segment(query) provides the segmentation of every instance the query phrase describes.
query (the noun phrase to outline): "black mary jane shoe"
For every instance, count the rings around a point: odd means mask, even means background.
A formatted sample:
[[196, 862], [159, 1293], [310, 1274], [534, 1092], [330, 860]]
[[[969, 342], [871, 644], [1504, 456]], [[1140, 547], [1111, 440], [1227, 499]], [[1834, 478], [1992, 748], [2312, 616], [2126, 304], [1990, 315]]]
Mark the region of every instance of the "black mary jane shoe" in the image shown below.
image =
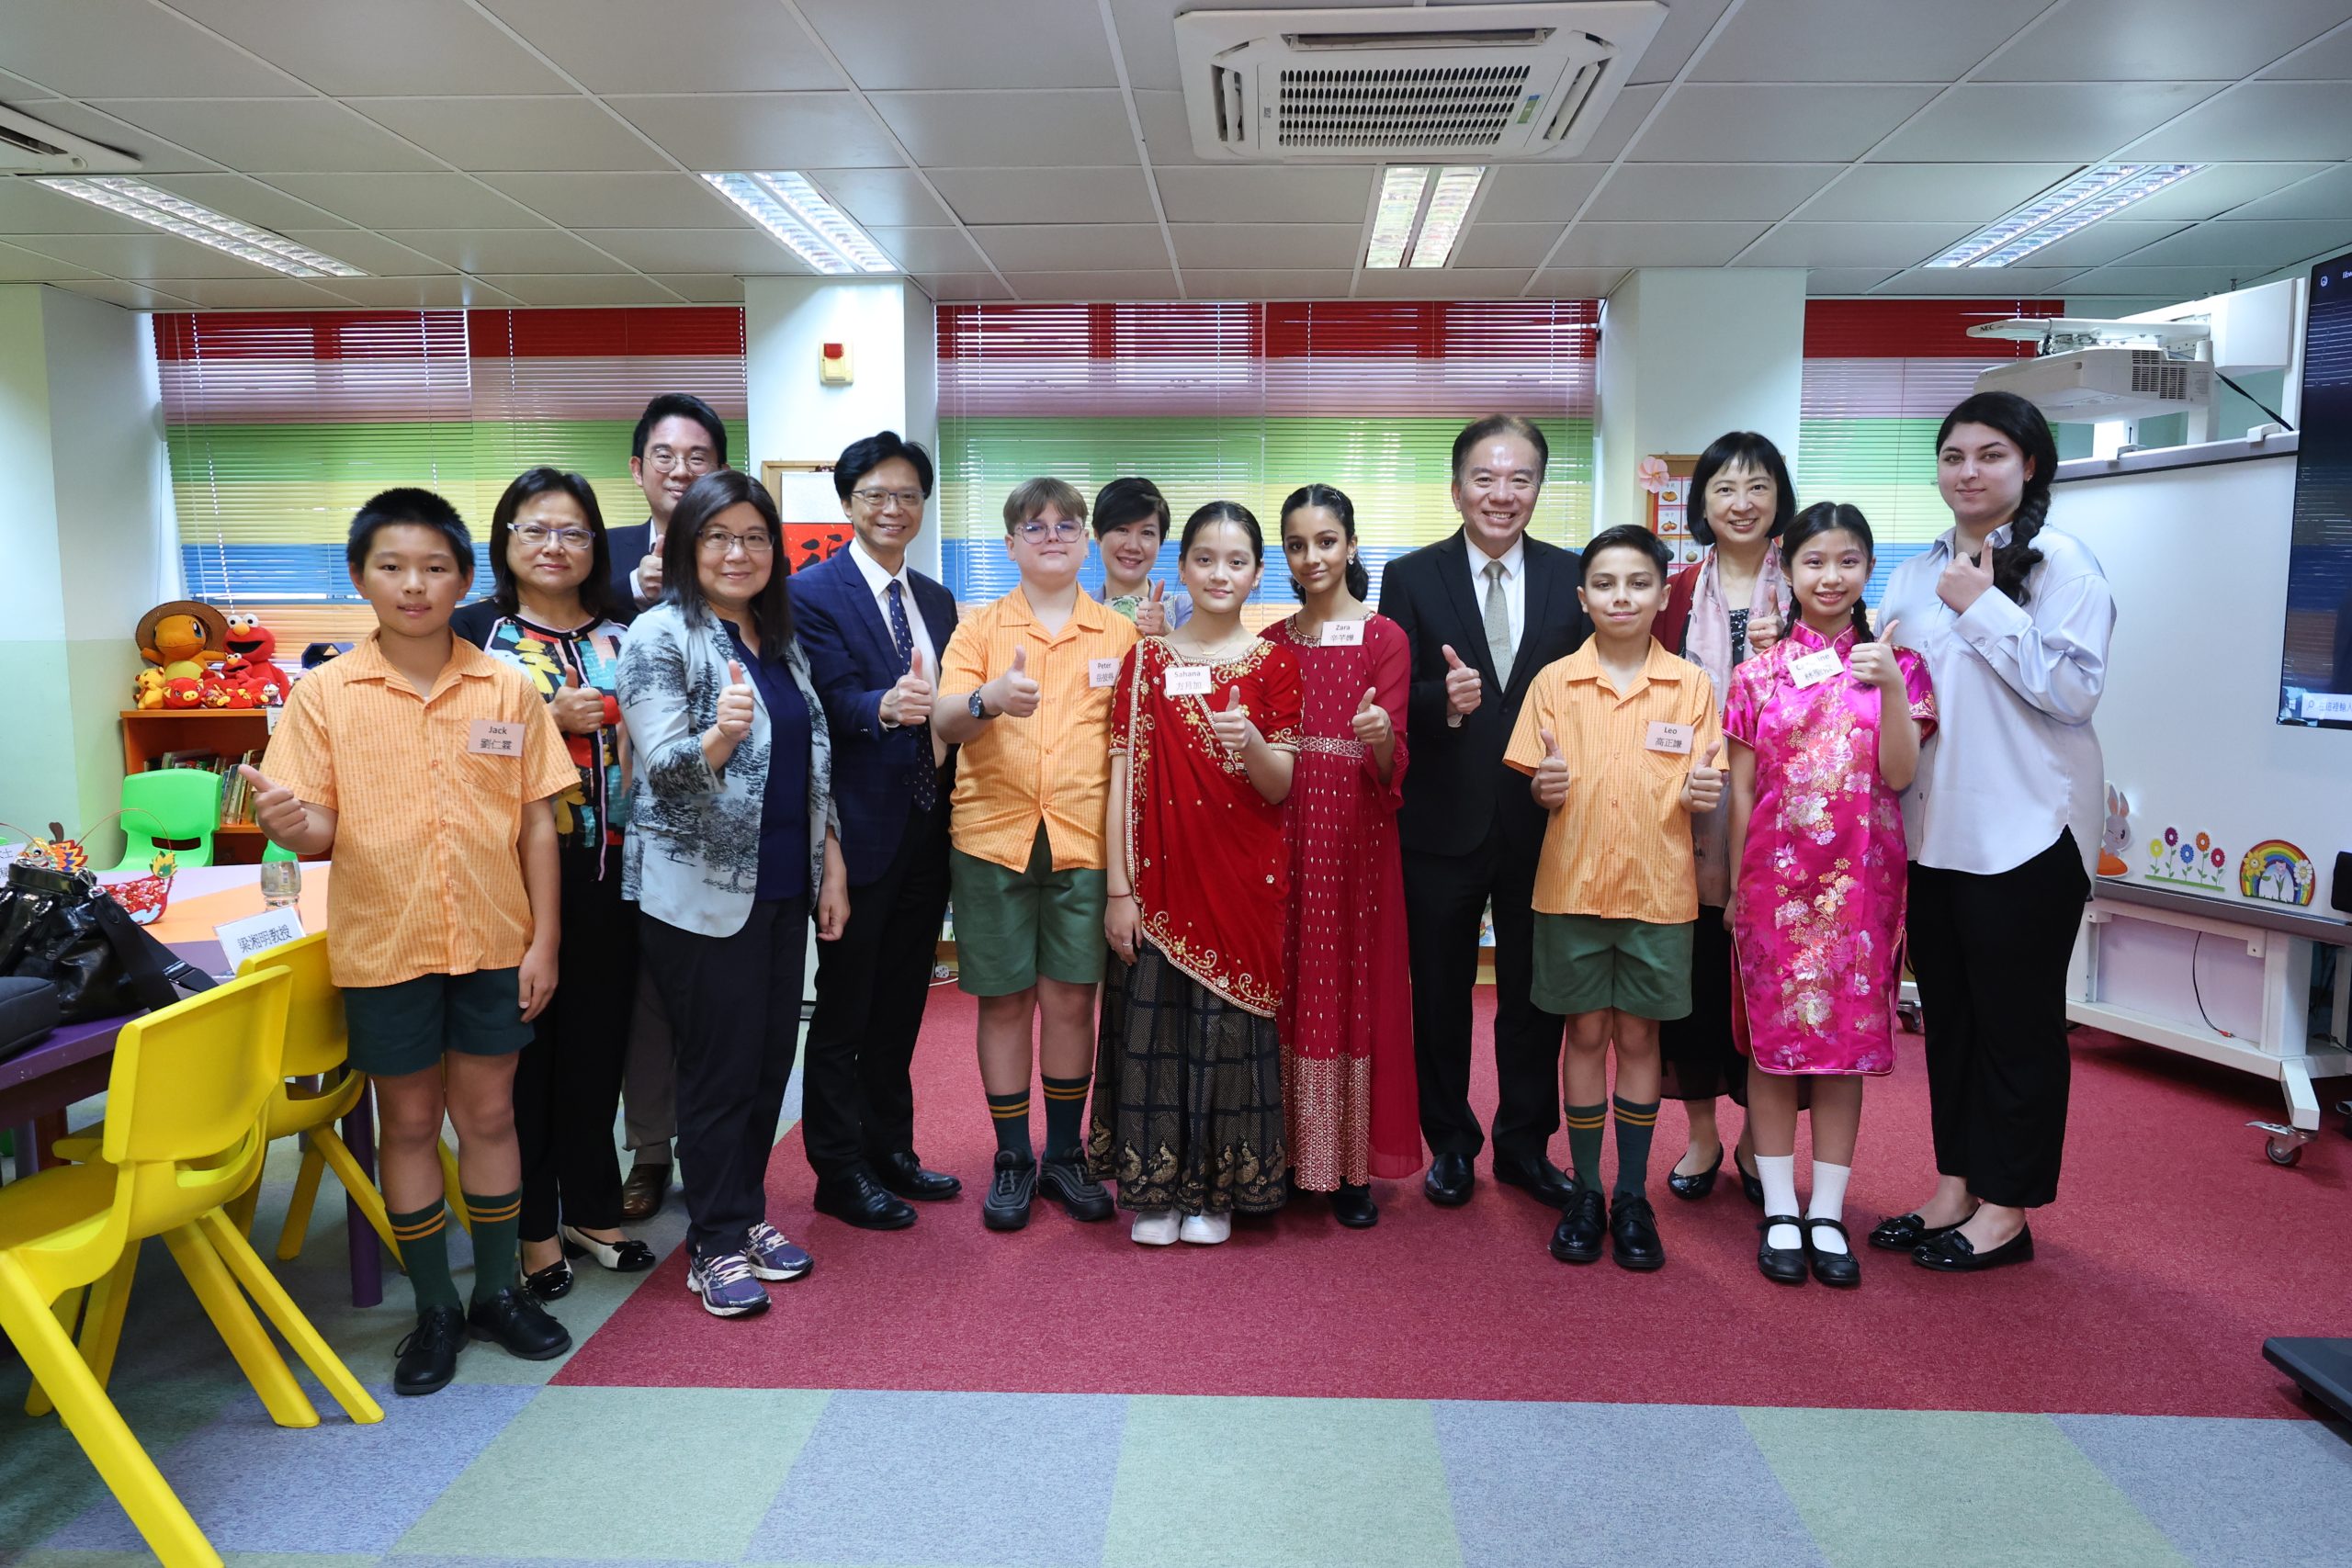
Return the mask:
[[1985, 1252], [1977, 1252], [1968, 1238], [1956, 1227], [1913, 1250], [1914, 1262], [1933, 1271], [1955, 1273], [1982, 1271], [2032, 1259], [2033, 1245], [2030, 1227], [2022, 1227], [2013, 1238]]
[[1669, 1171], [1667, 1183], [1670, 1192], [1679, 1199], [1695, 1201], [1708, 1197], [1713, 1190], [1725, 1157], [1725, 1146], [1719, 1141], [1717, 1154], [1713, 1163], [1703, 1171], [1687, 1174], [1675, 1170]]
[[656, 1266], [659, 1258], [647, 1243], [635, 1238], [625, 1238], [617, 1243], [600, 1242], [570, 1225], [560, 1225], [560, 1230], [565, 1257], [569, 1258], [594, 1258], [600, 1266], [609, 1270], [627, 1273], [645, 1271]]
[[568, 1261], [562, 1257], [554, 1263], [525, 1275], [522, 1281], [524, 1290], [534, 1298], [541, 1302], [550, 1302], [560, 1299], [571, 1292], [575, 1283], [575, 1276]]
[[[1801, 1222], [1804, 1256], [1809, 1261], [1813, 1277], [1822, 1284], [1835, 1288], [1854, 1288], [1860, 1283], [1859, 1261], [1852, 1252], [1850, 1236], [1842, 1223], [1824, 1217], [1809, 1217]], [[1837, 1234], [1846, 1244], [1845, 1251], [1824, 1251], [1814, 1245], [1814, 1232], [1820, 1227], [1826, 1227]]]
[[1779, 1284], [1802, 1285], [1807, 1277], [1807, 1250], [1803, 1245], [1791, 1248], [1772, 1247], [1768, 1240], [1773, 1226], [1784, 1224], [1802, 1230], [1803, 1222], [1794, 1215], [1769, 1215], [1758, 1224], [1759, 1238], [1757, 1258], [1758, 1269], [1766, 1279]]
[[1732, 1156], [1732, 1163], [1739, 1177], [1742, 1193], [1747, 1201], [1760, 1210], [1765, 1206], [1765, 1193], [1759, 1176], [1740, 1166], [1736, 1150]]
[[1924, 1244], [1931, 1243], [1957, 1229], [1965, 1220], [1943, 1226], [1928, 1226], [1917, 1212], [1911, 1212], [1884, 1221], [1872, 1230], [1867, 1238], [1870, 1245], [1883, 1250], [1912, 1252]]
[[1370, 1228], [1378, 1223], [1379, 1213], [1368, 1184], [1356, 1185], [1343, 1184], [1329, 1195], [1329, 1203], [1334, 1218], [1342, 1225], [1349, 1228]]

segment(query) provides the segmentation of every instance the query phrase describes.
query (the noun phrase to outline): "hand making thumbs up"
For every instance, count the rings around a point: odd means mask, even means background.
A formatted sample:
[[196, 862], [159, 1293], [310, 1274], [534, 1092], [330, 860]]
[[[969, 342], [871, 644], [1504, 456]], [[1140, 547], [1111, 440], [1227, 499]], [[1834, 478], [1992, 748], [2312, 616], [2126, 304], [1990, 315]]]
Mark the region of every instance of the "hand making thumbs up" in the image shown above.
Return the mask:
[[1393, 738], [1393, 724], [1387, 712], [1377, 701], [1376, 688], [1367, 688], [1351, 719], [1351, 728], [1357, 740], [1365, 746], [1376, 749], [1387, 743]]
[[880, 720], [888, 728], [915, 727], [929, 722], [934, 696], [933, 687], [927, 676], [922, 648], [917, 646], [912, 650], [908, 670], [883, 697], [879, 708]]
[[730, 749], [747, 737], [752, 727], [756, 706], [753, 690], [740, 661], [730, 660], [729, 664], [729, 684], [722, 689], [718, 701], [714, 728]]
[[549, 703], [549, 712], [560, 731], [568, 734], [592, 734], [602, 727], [605, 717], [603, 694], [597, 690], [581, 685], [576, 669], [566, 666], [560, 688]]
[[1938, 597], [1958, 615], [1964, 615], [1994, 583], [1993, 547], [1988, 540], [1974, 558], [1956, 550], [1939, 575], [1937, 585]]
[[1483, 679], [1476, 668], [1463, 661], [1450, 645], [1443, 645], [1441, 649], [1449, 669], [1444, 678], [1451, 724], [1455, 718], [1475, 712], [1482, 703]]
[[254, 821], [270, 840], [290, 849], [294, 847], [288, 840], [304, 838], [311, 824], [308, 809], [292, 791], [277, 784], [251, 765], [239, 763], [239, 771], [252, 790]]
[[1547, 810], [1556, 810], [1565, 805], [1568, 796], [1571, 776], [1569, 765], [1554, 733], [1548, 729], [1539, 729], [1539, 737], [1545, 747], [1545, 754], [1532, 778], [1531, 790], [1536, 803]]
[[1725, 772], [1713, 765], [1722, 752], [1723, 743], [1717, 740], [1711, 742], [1702, 760], [1689, 771], [1682, 794], [1682, 803], [1686, 810], [1693, 812], [1713, 811], [1720, 803], [1724, 790]]
[[1009, 671], [990, 684], [995, 690], [988, 699], [989, 705], [1003, 716], [1026, 718], [1036, 713], [1041, 698], [1041, 685], [1026, 672], [1025, 648], [1015, 648]]
[[1903, 688], [1902, 675], [1891, 637], [1900, 619], [1890, 621], [1877, 640], [1857, 643], [1849, 658], [1849, 670], [1855, 680], [1863, 684], [1879, 688], [1883, 692], [1901, 693]]
[[1228, 689], [1227, 706], [1222, 710], [1211, 710], [1209, 719], [1213, 732], [1230, 755], [1239, 757], [1246, 749], [1254, 732], [1238, 686]]
[[1145, 595], [1136, 607], [1135, 622], [1139, 637], [1161, 637], [1169, 634], [1168, 618], [1164, 601], [1165, 584], [1156, 580], [1148, 583]]

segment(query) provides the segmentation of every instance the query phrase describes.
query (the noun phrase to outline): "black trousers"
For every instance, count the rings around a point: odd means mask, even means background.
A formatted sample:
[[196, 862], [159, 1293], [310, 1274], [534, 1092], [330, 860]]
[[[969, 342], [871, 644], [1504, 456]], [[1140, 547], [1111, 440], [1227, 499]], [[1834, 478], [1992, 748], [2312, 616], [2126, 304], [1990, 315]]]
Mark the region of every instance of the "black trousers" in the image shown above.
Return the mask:
[[2055, 1200], [2071, 1085], [2064, 1013], [2065, 979], [2089, 885], [2070, 829], [2051, 847], [2007, 873], [1978, 874], [1910, 865], [1908, 881], [1907, 955], [1920, 992], [1937, 1168], [1941, 1175], [1963, 1178], [1977, 1199], [2006, 1206], [2037, 1208]]
[[565, 847], [561, 852], [561, 941], [556, 994], [536, 1022], [534, 1040], [521, 1053], [513, 1087], [514, 1117], [523, 1176], [519, 1233], [530, 1240], [554, 1237], [560, 1219], [577, 1226], [602, 1230], [620, 1224], [621, 1189], [613, 1136], [637, 986], [639, 919], [636, 908], [622, 898], [619, 846], [608, 848], [600, 879], [596, 850]]
[[1558, 1072], [1566, 1021], [1530, 1001], [1536, 845], [1509, 843], [1498, 826], [1479, 848], [1464, 856], [1436, 855], [1407, 849], [1403, 854], [1420, 1122], [1432, 1153], [1475, 1156], [1485, 1142], [1468, 1098], [1472, 1045], [1472, 1001], [1480, 955], [1480, 918], [1491, 900], [1494, 922], [1497, 1006], [1493, 1041], [1499, 1092], [1492, 1134], [1496, 1157], [1531, 1167], [1544, 1156], [1559, 1122]]
[[938, 938], [949, 894], [947, 804], [944, 796], [931, 812], [912, 812], [896, 856], [879, 879], [851, 890], [851, 915], [841, 939], [819, 945], [815, 1006], [805, 1046], [803, 1130], [808, 1163], [820, 1179], [844, 1174], [874, 1157], [913, 1149], [910, 1064], [927, 1003]]
[[811, 904], [806, 897], [754, 902], [741, 930], [723, 938], [684, 931], [648, 915], [642, 919], [641, 940], [673, 1025], [677, 1071], [678, 1161], [689, 1218], [688, 1243], [698, 1256], [741, 1251], [750, 1226], [765, 1217], [764, 1179], [797, 1044]]

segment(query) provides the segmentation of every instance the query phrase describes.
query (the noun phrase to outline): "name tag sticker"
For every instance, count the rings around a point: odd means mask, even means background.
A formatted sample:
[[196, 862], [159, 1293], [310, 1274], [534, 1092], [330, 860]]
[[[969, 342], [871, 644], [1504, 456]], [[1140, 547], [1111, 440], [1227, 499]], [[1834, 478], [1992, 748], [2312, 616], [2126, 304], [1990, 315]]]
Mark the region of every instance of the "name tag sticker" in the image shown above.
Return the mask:
[[471, 722], [467, 750], [472, 754], [520, 757], [524, 744], [525, 726], [518, 723], [478, 719]]
[[1212, 690], [1212, 671], [1208, 665], [1175, 665], [1166, 671], [1165, 690], [1169, 696], [1205, 695]]
[[217, 925], [215, 931], [229, 969], [233, 970], [244, 958], [300, 940], [305, 934], [298, 909], [292, 907], [265, 909], [262, 913]]
[[1321, 629], [1321, 643], [1329, 647], [1356, 647], [1363, 645], [1364, 622], [1358, 620], [1327, 622]]
[[1122, 660], [1115, 658], [1098, 658], [1088, 660], [1089, 688], [1108, 688], [1115, 685]]
[[1794, 684], [1801, 689], [1817, 684], [1835, 676], [1843, 667], [1835, 650], [1824, 649], [1791, 660], [1788, 667]]
[[1647, 727], [1645, 749], [1656, 751], [1687, 755], [1692, 750], [1695, 727], [1653, 720]]

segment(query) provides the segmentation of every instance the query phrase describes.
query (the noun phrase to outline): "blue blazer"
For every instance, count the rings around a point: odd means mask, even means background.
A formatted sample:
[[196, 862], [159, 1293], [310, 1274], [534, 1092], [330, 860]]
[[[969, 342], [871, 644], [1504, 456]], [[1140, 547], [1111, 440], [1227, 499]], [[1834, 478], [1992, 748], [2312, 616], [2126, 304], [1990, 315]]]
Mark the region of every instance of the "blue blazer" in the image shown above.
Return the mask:
[[[928, 752], [907, 729], [884, 730], [877, 716], [881, 699], [905, 671], [882, 609], [845, 548], [787, 580], [797, 643], [805, 649], [832, 736], [833, 795], [841, 813], [840, 833], [849, 882], [853, 887], [869, 885], [886, 874], [899, 849], [911, 809], [916, 768], [931, 766]], [[913, 591], [910, 615], [919, 615], [936, 652], [944, 655], [958, 618], [953, 596], [941, 583], [910, 570], [903, 576]], [[943, 807], [952, 789], [953, 752], [939, 791]]]

